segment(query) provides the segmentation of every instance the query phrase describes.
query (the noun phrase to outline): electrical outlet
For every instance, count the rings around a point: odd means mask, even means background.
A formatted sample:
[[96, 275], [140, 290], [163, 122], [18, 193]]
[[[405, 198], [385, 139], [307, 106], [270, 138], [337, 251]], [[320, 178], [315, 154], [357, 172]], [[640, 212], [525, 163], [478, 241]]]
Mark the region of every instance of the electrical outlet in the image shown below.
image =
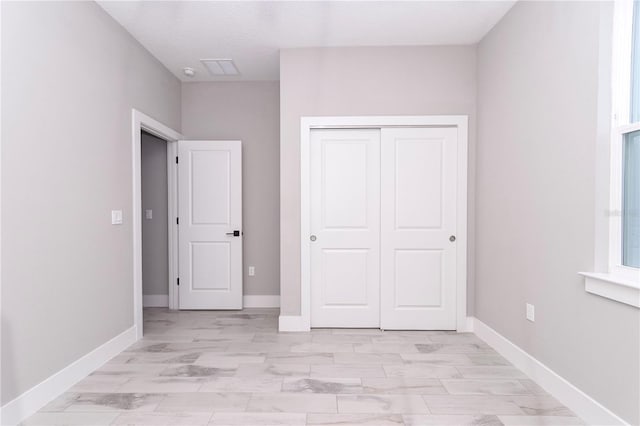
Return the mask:
[[146, 209], [145, 212], [145, 218], [149, 220], [152, 219], [152, 210], [150, 209]]
[[119, 225], [123, 223], [123, 217], [122, 210], [112, 210], [111, 213], [111, 221], [112, 225]]
[[248, 275], [251, 276], [255, 276], [255, 267], [253, 266], [249, 266], [248, 271]]
[[531, 304], [527, 303], [526, 306], [526, 319], [532, 322], [535, 322], [535, 306]]

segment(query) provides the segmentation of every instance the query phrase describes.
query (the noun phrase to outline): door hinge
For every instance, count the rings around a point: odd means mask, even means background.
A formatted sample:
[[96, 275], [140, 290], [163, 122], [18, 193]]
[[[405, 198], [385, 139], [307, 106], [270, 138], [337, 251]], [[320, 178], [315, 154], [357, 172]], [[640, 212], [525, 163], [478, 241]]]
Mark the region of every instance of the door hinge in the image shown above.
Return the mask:
[[180, 284], [180, 280], [181, 279], [177, 278], [177, 283], [178, 287]]
[[176, 157], [176, 164], [180, 163], [179, 162], [179, 159], [177, 155]]
[[179, 217], [177, 217], [176, 220], [176, 224], [179, 225]]

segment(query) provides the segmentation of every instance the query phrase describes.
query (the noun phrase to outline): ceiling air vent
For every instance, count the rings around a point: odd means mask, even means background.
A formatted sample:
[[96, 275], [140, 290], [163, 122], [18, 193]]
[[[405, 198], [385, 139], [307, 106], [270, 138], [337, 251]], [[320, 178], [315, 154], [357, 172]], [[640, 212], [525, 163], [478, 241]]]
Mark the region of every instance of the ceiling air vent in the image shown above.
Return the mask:
[[212, 76], [235, 76], [240, 74], [232, 59], [201, 59], [201, 61], [208, 70]]

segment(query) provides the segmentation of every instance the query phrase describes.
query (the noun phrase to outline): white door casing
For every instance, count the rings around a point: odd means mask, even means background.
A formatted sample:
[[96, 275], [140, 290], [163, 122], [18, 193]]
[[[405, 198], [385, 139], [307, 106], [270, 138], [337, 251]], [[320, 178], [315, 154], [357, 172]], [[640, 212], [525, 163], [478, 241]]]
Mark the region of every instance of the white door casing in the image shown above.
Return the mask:
[[456, 330], [456, 274], [457, 136], [458, 130], [454, 127], [428, 128], [382, 128], [381, 156], [382, 160], [381, 173], [381, 325], [383, 329], [411, 329]]
[[182, 140], [178, 142], [179, 256], [179, 309], [242, 309], [242, 198], [241, 141], [194, 141]]
[[312, 130], [311, 135], [311, 237], [311, 326], [316, 327], [380, 327], [379, 277], [380, 231], [380, 130], [356, 129], [352, 130]]

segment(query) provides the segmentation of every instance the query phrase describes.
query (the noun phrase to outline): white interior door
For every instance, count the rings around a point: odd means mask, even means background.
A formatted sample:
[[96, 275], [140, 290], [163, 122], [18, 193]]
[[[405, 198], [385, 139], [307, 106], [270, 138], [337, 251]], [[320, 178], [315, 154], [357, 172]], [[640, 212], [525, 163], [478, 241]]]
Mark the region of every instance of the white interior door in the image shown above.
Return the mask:
[[457, 128], [386, 128], [382, 130], [381, 223], [381, 326], [385, 329], [429, 329], [456, 330], [456, 248]]
[[179, 162], [178, 167], [179, 235], [179, 309], [242, 309], [242, 218], [241, 141], [178, 141]]
[[354, 130], [312, 130], [311, 135], [311, 237], [311, 327], [380, 327], [380, 297], [379, 263], [380, 221], [380, 130], [358, 129]]

